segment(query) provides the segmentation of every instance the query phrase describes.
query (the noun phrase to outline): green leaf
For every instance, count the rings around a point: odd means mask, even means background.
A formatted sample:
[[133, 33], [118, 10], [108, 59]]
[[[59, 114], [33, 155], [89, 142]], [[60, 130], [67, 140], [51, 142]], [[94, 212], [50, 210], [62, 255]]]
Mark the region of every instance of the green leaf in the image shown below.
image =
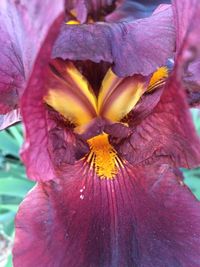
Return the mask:
[[24, 180], [16, 178], [0, 178], [0, 195], [14, 196], [24, 198], [28, 191], [33, 187], [34, 183], [28, 180]]
[[2, 169], [0, 169], [0, 178], [18, 178], [25, 179], [27, 178], [25, 172], [24, 166], [20, 164], [20, 162], [19, 161], [13, 162], [11, 162], [6, 159], [7, 161]]
[[10, 211], [17, 212], [18, 208], [19, 205], [17, 204], [0, 204], [0, 213], [1, 215], [1, 210], [5, 210]]
[[0, 150], [2, 151], [3, 155], [11, 155], [18, 158], [19, 156], [19, 149], [20, 147], [15, 140], [8, 132], [9, 131], [1, 131], [0, 134]]
[[0, 223], [4, 223], [10, 221], [15, 215], [15, 213], [10, 211], [11, 212], [5, 212], [7, 213], [0, 214]]
[[23, 143], [23, 136], [19, 128], [15, 126], [12, 127], [11, 128], [10, 126], [9, 131], [12, 135], [16, 141], [20, 148]]
[[198, 134], [200, 135], [200, 110], [195, 108], [192, 108], [191, 111], [192, 116], [194, 124], [195, 124], [195, 128], [196, 128]]
[[4, 266], [7, 267], [13, 267], [12, 260], [12, 255], [10, 254], [8, 258], [8, 261], [6, 265]]
[[0, 225], [4, 226], [3, 227], [3, 230], [7, 235], [11, 237], [13, 235], [14, 231], [14, 218], [16, 213], [12, 211], [11, 211], [4, 213], [0, 214]]

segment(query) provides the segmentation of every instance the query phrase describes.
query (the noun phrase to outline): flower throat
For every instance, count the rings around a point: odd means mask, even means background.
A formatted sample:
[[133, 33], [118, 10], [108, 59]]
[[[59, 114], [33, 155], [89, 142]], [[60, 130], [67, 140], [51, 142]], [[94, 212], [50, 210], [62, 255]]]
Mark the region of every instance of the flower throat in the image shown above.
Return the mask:
[[121, 162], [115, 150], [109, 142], [107, 134], [101, 134], [103, 135], [99, 135], [92, 138], [87, 141], [90, 147], [90, 152], [87, 158], [87, 161], [90, 165], [92, 169], [94, 169], [98, 177], [102, 179], [111, 179], [115, 178], [116, 175], [121, 164]]
[[[47, 86], [48, 90], [44, 98], [44, 102], [64, 117], [69, 123], [73, 125], [73, 131], [77, 134], [83, 134], [89, 126], [93, 119], [99, 117], [107, 120], [111, 123], [122, 123], [122, 119], [136, 106], [143, 94], [150, 93], [164, 84], [168, 76], [168, 71], [167, 67], [162, 67], [152, 74], [150, 81], [141, 75], [136, 75], [129, 77], [122, 78], [118, 77], [110, 68], [103, 79], [98, 96], [96, 96], [92, 87], [84, 76], [79, 71], [72, 62], [55, 61], [50, 71], [50, 78]], [[86, 158], [96, 173], [98, 177], [110, 179], [115, 178], [120, 167], [123, 166], [116, 151], [109, 142], [108, 135], [104, 133], [87, 140], [90, 150], [90, 151]]]

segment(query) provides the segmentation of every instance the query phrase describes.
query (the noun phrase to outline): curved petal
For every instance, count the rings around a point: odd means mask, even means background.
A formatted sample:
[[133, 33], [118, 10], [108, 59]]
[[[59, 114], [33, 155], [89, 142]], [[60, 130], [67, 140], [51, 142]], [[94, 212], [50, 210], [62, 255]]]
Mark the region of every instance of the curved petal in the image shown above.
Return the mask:
[[137, 167], [125, 166], [119, 173], [116, 179], [99, 179], [90, 171], [79, 162], [76, 166], [67, 168], [59, 183], [51, 182], [39, 184], [29, 194], [20, 207], [16, 220], [16, 231], [14, 251], [14, 267], [51, 267], [72, 266], [81, 267], [85, 266], [106, 267], [124, 266], [129, 267], [176, 267], [199, 267], [200, 256], [199, 252], [200, 242], [200, 204], [183, 184], [179, 171], [171, 169], [166, 165], [156, 166], [142, 169]]
[[25, 127], [25, 135], [26, 137], [22, 152], [22, 159], [25, 164], [27, 168], [28, 177], [31, 179], [41, 179], [41, 177], [46, 177], [43, 179], [49, 180], [54, 178], [54, 169], [51, 162], [47, 144], [48, 144], [47, 133], [46, 110], [43, 101], [44, 94], [46, 91], [45, 83], [46, 85], [46, 78], [48, 78], [48, 71], [51, 52], [54, 41], [58, 34], [62, 20], [63, 22], [64, 15], [64, 10], [62, 5], [63, 1], [59, 1], [59, 5], [55, 4], [54, 16], [51, 19], [51, 25], [48, 25], [50, 28], [45, 40], [39, 52], [30, 78], [26, 89], [22, 97], [21, 102], [21, 109], [23, 120]]
[[161, 4], [165, 3], [170, 4], [170, 1], [167, 0], [165, 1], [160, 0], [156, 1], [155, 0], [151, 1], [139, 1], [125, 0], [120, 4], [119, 4], [117, 8], [110, 14], [106, 16], [106, 21], [109, 22], [125, 21], [129, 21], [134, 19], [138, 19], [142, 18], [147, 17], [152, 14], [156, 7], [160, 4]]
[[1, 0], [0, 3], [0, 25], [1, 29], [0, 42], [0, 60], [1, 64], [0, 69], [0, 92], [1, 96], [0, 101], [0, 113], [4, 114], [18, 107], [19, 99], [22, 95], [39, 50], [52, 23], [57, 15], [58, 12], [62, 5], [62, 1], [52, 1], [46, 0], [42, 1], [36, 0], [31, 1], [25, 0], [21, 1]]
[[[155, 93], [155, 98], [148, 95], [146, 97], [143, 101], [148, 104], [154, 106], [160, 98], [160, 101], [154, 109], [147, 108], [147, 111], [142, 104], [130, 114], [129, 121], [130, 127], [132, 127], [132, 134], [130, 138], [126, 139], [120, 144], [116, 145], [119, 149], [122, 155], [127, 158], [127, 160], [134, 164], [139, 163], [143, 165], [150, 164], [155, 161], [160, 161], [169, 163], [179, 167], [191, 168], [200, 165], [200, 141], [195, 132], [194, 126], [193, 126], [188, 106], [186, 102], [185, 95], [180, 83], [177, 80], [174, 73], [165, 86], [161, 99], [159, 91]], [[152, 100], [154, 102], [148, 102], [148, 99]], [[117, 143], [117, 139], [112, 141]]]
[[14, 110], [13, 110], [8, 113], [4, 115], [0, 115], [0, 130], [2, 130], [12, 125], [13, 124], [18, 122], [21, 121], [21, 117], [20, 110], [18, 109]]
[[95, 62], [106, 61], [114, 64], [113, 68], [118, 76], [127, 76], [139, 73], [145, 76], [155, 71], [156, 68], [166, 63], [167, 58], [171, 57], [174, 49], [174, 42], [175, 40], [172, 13], [170, 6], [169, 8], [155, 14], [150, 17], [133, 22], [113, 23], [101, 23], [82, 25], [64, 25], [53, 49], [53, 58], [60, 57], [64, 59], [77, 60], [90, 60]]

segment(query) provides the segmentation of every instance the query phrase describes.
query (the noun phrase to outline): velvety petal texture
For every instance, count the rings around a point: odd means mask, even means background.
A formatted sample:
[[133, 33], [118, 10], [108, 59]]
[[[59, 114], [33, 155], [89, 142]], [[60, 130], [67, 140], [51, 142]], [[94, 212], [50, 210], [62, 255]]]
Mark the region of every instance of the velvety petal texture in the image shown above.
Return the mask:
[[102, 180], [95, 176], [86, 164], [79, 162], [73, 167], [68, 167], [63, 177], [57, 182], [39, 183], [29, 194], [20, 207], [16, 220], [16, 233], [14, 251], [14, 267], [29, 267], [61, 267], [66, 266], [83, 267], [134, 267], [199, 267], [200, 257], [200, 204], [183, 184], [180, 173], [166, 165], [154, 166], [154, 168], [145, 168], [133, 167], [126, 165], [113, 180]]
[[144, 75], [148, 75], [154, 71], [160, 66], [166, 64], [166, 60], [171, 57], [174, 50], [175, 40], [172, 11], [170, 7], [149, 17], [134, 22], [112, 23], [99, 23], [83, 25], [64, 25], [53, 49], [53, 58], [59, 57], [63, 59], [78, 60], [90, 60], [95, 62], [106, 61], [112, 63], [114, 72], [119, 76], [128, 76], [137, 73]]
[[106, 21], [108, 22], [127, 21], [131, 20], [138, 19], [150, 16], [153, 12], [159, 5], [164, 3], [166, 4], [170, 4], [171, 1], [164, 1], [160, 0], [156, 1], [141, 1], [125, 0], [120, 4], [119, 4], [115, 10], [110, 14], [106, 16]]
[[[16, 220], [16, 233], [13, 253], [14, 267], [154, 267], [200, 267], [200, 204], [184, 184], [178, 167], [194, 167], [200, 164], [200, 144], [190, 118], [180, 75], [185, 62], [189, 62], [183, 52], [182, 30], [177, 39], [178, 50], [175, 51], [175, 32], [173, 15], [171, 6], [161, 5], [150, 17], [132, 21], [126, 21], [114, 23], [91, 23], [80, 25], [62, 25], [61, 33], [58, 35], [63, 16], [62, 0], [56, 3], [51, 6], [52, 10], [51, 22], [48, 26], [40, 49], [37, 54], [28, 84], [21, 100], [21, 112], [25, 124], [26, 140], [22, 152], [22, 158], [27, 168], [28, 177], [39, 182], [22, 202]], [[78, 74], [67, 68], [67, 64], [77, 67], [91, 61], [100, 66], [103, 60], [107, 70], [112, 63], [113, 71], [121, 77], [137, 74], [147, 75], [146, 82], [158, 67], [166, 64], [167, 60], [173, 56], [176, 51], [175, 68], [169, 76], [164, 86], [143, 94], [133, 110], [118, 123], [112, 123], [105, 118], [96, 117], [97, 113], [91, 116], [86, 124], [78, 124], [78, 126], [87, 126], [87, 132], [79, 134], [76, 123], [58, 109], [49, 101], [48, 94], [60, 90], [64, 90], [64, 85], [69, 85], [64, 91], [73, 98], [65, 104], [71, 105], [67, 113], [68, 116], [75, 105], [86, 98], [91, 106], [85, 105], [86, 101], [82, 101], [83, 111], [90, 115], [92, 100], [89, 93], [82, 94], [78, 82], [83, 86], [88, 83]], [[91, 12], [114, 1], [77, 1], [65, 1], [67, 9], [82, 22], [86, 20]], [[114, 167], [105, 174], [101, 156], [104, 160], [106, 155], [109, 159], [113, 156]], [[86, 139], [103, 132], [108, 143], [102, 142], [103, 148], [96, 146], [103, 136], [97, 136], [97, 142]], [[175, 1], [174, 13], [181, 14], [182, 5]], [[70, 87], [73, 76], [77, 86]], [[59, 69], [54, 63], [59, 61], [63, 63]], [[77, 61], [73, 64], [63, 60]], [[50, 62], [52, 54], [55, 59]], [[110, 94], [110, 89], [104, 95]], [[147, 1], [141, 1], [144, 5]]]
[[2, 0], [0, 3], [0, 48], [1, 46], [0, 55], [0, 63], [1, 61], [0, 70], [0, 92], [1, 96], [0, 101], [0, 113], [4, 114], [8, 112], [17, 107], [18, 101], [18, 97], [23, 87], [24, 89], [25, 76], [25, 72], [23, 62], [23, 53], [22, 49], [23, 41], [23, 28], [21, 18], [13, 1]]
[[[46, 108], [44, 104], [43, 98], [45, 89], [46, 89], [45, 84], [49, 67], [48, 63], [49, 63], [53, 44], [58, 35], [61, 23], [64, 17], [62, 1], [60, 1], [58, 6], [56, 1], [55, 4], [54, 15], [51, 19], [51, 24], [47, 35], [40, 50], [33, 69], [32, 74], [30, 78], [26, 89], [22, 97], [21, 102], [21, 109], [24, 125], [25, 123], [25, 136], [26, 138], [23, 147], [21, 157], [27, 168], [27, 174], [30, 179], [37, 179], [42, 176], [46, 180], [53, 179], [54, 177], [52, 162], [49, 155], [47, 144], [48, 143], [47, 136]], [[52, 9], [54, 8], [50, 5]]]
[[0, 92], [1, 96], [0, 101], [0, 114], [5, 114], [18, 107], [19, 99], [23, 93], [24, 90], [40, 48], [50, 27], [62, 6], [62, 1], [52, 1], [46, 0], [42, 1], [34, 0], [32, 2], [25, 0], [20, 1], [2, 0], [0, 3], [0, 29], [1, 33], [0, 38], [0, 60], [1, 64], [0, 69]]
[[184, 42], [188, 40], [186, 39], [187, 35], [192, 33], [191, 32], [196, 32], [199, 27], [199, 9], [200, 4], [198, 0], [186, 0], [182, 1], [176, 0], [172, 0], [172, 5], [174, 13], [174, 21], [176, 28], [176, 50], [179, 51]]
[[105, 10], [113, 7], [116, 1], [114, 0], [102, 0], [104, 1], [98, 0], [66, 0], [66, 6], [67, 10], [73, 12], [71, 13], [75, 13], [75, 15], [80, 22], [83, 23], [87, 21], [87, 18], [89, 14], [95, 15], [94, 14]]

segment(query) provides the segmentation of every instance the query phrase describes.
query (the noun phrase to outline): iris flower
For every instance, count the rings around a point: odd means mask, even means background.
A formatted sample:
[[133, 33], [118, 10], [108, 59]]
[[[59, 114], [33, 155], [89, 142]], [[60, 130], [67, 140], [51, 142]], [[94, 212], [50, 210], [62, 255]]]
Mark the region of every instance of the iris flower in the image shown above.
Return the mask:
[[[137, 2], [124, 1], [66, 1], [64, 10], [62, 1], [17, 1], [1, 0], [0, 4], [1, 46], [0, 87], [3, 97], [0, 101], [1, 119], [1, 129], [6, 127], [22, 118], [25, 126], [25, 141], [21, 155], [26, 167], [29, 178], [38, 182], [20, 206], [16, 220], [16, 233], [13, 254], [15, 267], [187, 267], [200, 267], [200, 207], [198, 202], [183, 182], [180, 167], [192, 168], [200, 164], [200, 144], [191, 121], [186, 93], [191, 104], [198, 104], [198, 97], [191, 101], [195, 89], [198, 95], [198, 72], [196, 67], [199, 59], [199, 25], [200, 5], [198, 0], [174, 0], [171, 5], [159, 5], [152, 15], [143, 12], [146, 2], [141, 0], [138, 13]], [[126, 7], [133, 4], [135, 12], [126, 11]]]

